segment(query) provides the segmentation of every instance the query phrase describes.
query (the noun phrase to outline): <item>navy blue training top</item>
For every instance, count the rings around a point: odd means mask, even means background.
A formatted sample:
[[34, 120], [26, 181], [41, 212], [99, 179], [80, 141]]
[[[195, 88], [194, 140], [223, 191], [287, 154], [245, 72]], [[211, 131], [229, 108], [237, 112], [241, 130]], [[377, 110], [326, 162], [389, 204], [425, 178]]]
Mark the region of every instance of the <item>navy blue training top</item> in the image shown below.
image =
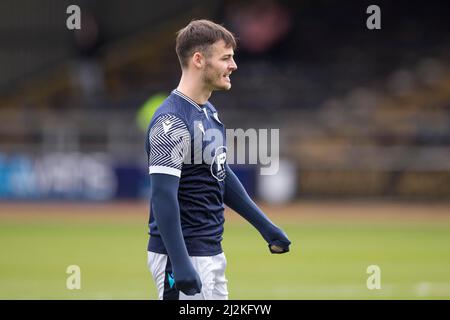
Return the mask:
[[[226, 149], [226, 139], [225, 128], [219, 119], [217, 111], [211, 103], [200, 105], [175, 89], [156, 111], [148, 127], [146, 146], [148, 158], [149, 174], [159, 173], [180, 177], [178, 195], [182, 233], [190, 256], [208, 256], [218, 254], [222, 252], [221, 242], [223, 233]], [[150, 238], [148, 244], [148, 251], [167, 254], [165, 247], [159, 232], [157, 224], [152, 213], [154, 209], [150, 206], [150, 216], [149, 220]]]

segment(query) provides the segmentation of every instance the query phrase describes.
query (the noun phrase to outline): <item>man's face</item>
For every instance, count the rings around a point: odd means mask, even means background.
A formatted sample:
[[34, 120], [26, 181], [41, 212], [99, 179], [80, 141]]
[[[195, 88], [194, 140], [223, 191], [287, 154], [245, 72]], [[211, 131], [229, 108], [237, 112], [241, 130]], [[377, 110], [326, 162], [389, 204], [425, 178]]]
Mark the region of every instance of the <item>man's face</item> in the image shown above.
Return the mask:
[[217, 90], [229, 90], [231, 87], [230, 74], [238, 68], [233, 58], [234, 54], [234, 49], [230, 46], [226, 48], [224, 40], [220, 40], [212, 45], [209, 49], [209, 52], [205, 56], [205, 66], [203, 75], [203, 79], [206, 85], [210, 87], [212, 91]]

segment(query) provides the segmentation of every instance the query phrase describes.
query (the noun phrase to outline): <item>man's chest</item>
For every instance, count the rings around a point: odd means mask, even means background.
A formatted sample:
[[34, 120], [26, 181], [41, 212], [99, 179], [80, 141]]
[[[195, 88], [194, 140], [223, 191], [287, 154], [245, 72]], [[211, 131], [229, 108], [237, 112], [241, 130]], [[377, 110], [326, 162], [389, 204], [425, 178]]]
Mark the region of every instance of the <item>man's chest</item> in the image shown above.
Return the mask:
[[221, 181], [224, 177], [226, 158], [226, 131], [224, 126], [218, 117], [217, 113], [205, 112], [203, 114], [192, 119], [190, 131], [191, 131], [191, 153], [189, 157], [192, 164], [198, 164], [207, 165], [210, 172], [217, 180]]

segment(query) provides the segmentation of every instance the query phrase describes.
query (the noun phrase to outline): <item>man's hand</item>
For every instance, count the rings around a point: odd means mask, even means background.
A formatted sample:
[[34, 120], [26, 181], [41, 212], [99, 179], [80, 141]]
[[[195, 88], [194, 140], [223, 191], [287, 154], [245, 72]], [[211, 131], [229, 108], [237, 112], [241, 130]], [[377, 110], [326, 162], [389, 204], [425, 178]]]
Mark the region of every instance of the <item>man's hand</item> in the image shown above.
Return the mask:
[[287, 236], [280, 228], [276, 227], [273, 230], [270, 235], [269, 245], [269, 249], [272, 254], [280, 254], [284, 253], [289, 252], [289, 246], [291, 243], [287, 237]]
[[202, 286], [201, 280], [193, 266], [189, 265], [190, 266], [185, 266], [181, 269], [174, 270], [175, 287], [180, 291], [187, 295], [194, 295], [201, 292]]

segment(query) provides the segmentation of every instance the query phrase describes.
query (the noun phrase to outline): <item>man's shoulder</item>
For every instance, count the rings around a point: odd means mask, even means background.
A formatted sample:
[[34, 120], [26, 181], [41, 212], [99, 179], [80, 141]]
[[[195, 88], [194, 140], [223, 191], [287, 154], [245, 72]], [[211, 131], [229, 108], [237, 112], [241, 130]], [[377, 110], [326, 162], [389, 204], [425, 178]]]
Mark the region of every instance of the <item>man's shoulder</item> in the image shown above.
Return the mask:
[[179, 113], [182, 109], [182, 107], [179, 102], [174, 96], [173, 93], [166, 98], [156, 111], [155, 115], [159, 114], [170, 113]]
[[152, 119], [151, 124], [159, 118], [168, 116], [175, 117], [182, 121], [187, 125], [190, 121], [190, 116], [188, 112], [186, 112], [186, 109], [173, 95], [169, 95], [166, 99], [155, 112]]

